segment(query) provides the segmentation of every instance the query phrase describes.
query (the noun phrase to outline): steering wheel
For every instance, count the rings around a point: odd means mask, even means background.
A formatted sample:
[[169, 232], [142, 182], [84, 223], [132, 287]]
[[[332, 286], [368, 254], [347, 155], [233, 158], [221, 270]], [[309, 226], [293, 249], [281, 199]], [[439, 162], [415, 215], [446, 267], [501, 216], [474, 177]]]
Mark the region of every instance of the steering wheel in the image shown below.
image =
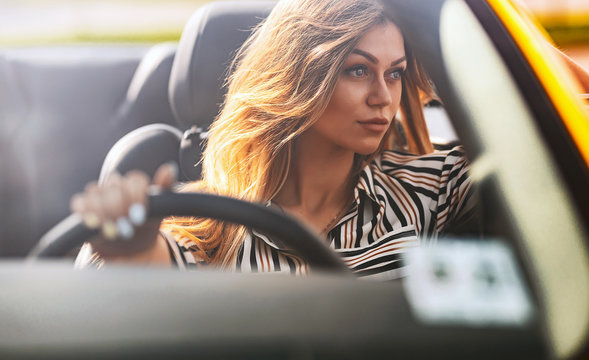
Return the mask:
[[[288, 248], [293, 250], [308, 263], [311, 269], [349, 274], [350, 270], [340, 258], [316, 235], [296, 220], [268, 207], [228, 197], [201, 193], [180, 193], [164, 192], [148, 196], [149, 212], [150, 217], [184, 216], [195, 217], [206, 217], [238, 224], [254, 228], [263, 233], [281, 240]], [[61, 257], [90, 238], [96, 235], [99, 231], [85, 226], [79, 215], [73, 214], [59, 223], [43, 236], [38, 244], [31, 252], [28, 257], [34, 261], [41, 259]]]

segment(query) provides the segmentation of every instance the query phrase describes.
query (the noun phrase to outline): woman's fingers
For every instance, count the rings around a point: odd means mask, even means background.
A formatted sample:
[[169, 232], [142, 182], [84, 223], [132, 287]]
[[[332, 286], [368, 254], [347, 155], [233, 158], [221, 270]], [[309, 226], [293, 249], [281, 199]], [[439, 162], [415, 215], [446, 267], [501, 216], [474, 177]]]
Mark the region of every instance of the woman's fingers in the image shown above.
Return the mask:
[[[123, 239], [132, 239], [137, 233], [136, 228], [144, 225], [147, 221], [147, 196], [151, 181], [147, 175], [139, 171], [131, 171], [122, 177], [118, 174], [111, 175], [105, 183], [100, 185], [95, 182], [89, 183], [82, 193], [73, 196], [70, 203], [71, 212], [80, 214], [86, 226], [95, 229], [100, 229], [104, 238], [108, 240]], [[178, 169], [176, 163], [168, 163], [159, 167], [154, 176], [152, 184], [161, 189], [170, 189], [177, 180]]]
[[[81, 205], [76, 205], [81, 208], [80, 216], [81, 214], [83, 221], [87, 227], [94, 229], [98, 228], [101, 224], [103, 220], [102, 217], [102, 209], [100, 192], [100, 188], [96, 182], [91, 182], [86, 186], [83, 194], [81, 195], [82, 197]], [[77, 203], [80, 203], [79, 199]]]
[[146, 200], [147, 196], [147, 192], [149, 185], [149, 180], [148, 176], [141, 172], [137, 171], [130, 171], [124, 179], [124, 186], [127, 193], [129, 202], [128, 203], [127, 215], [131, 223], [135, 226], [140, 226], [144, 224], [147, 218]]
[[77, 193], [71, 198], [70, 203], [70, 211], [73, 213], [83, 214], [85, 207], [85, 201], [84, 197], [82, 193]]
[[160, 166], [157, 170], [154, 176], [153, 180], [153, 184], [163, 189], [170, 189], [177, 179], [178, 175], [178, 167], [175, 162], [170, 162]]
[[128, 200], [129, 196], [125, 192], [123, 179], [117, 174], [113, 174], [105, 184], [102, 193], [102, 202], [104, 219], [102, 227], [103, 236], [112, 241], [118, 237], [125, 239], [130, 239], [134, 234], [133, 228], [127, 218]]

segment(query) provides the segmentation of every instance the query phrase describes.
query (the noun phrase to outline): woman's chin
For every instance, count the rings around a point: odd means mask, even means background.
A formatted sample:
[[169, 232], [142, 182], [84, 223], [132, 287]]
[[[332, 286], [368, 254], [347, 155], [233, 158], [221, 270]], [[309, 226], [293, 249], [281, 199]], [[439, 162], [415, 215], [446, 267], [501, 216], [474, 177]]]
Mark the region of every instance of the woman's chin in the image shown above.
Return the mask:
[[380, 144], [380, 142], [372, 144], [366, 144], [363, 146], [357, 146], [355, 150], [355, 153], [360, 155], [367, 156], [374, 154], [379, 148]]

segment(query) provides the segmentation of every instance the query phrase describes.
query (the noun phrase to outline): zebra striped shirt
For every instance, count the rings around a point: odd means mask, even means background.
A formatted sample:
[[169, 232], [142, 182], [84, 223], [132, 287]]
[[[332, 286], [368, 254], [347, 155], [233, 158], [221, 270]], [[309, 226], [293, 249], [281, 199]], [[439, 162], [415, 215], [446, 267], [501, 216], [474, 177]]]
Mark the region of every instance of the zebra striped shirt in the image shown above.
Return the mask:
[[[401, 259], [403, 252], [412, 247], [434, 243], [450, 224], [459, 222], [469, 214], [474, 204], [468, 173], [468, 163], [461, 148], [456, 147], [450, 150], [419, 156], [390, 151], [385, 152], [362, 170], [359, 181], [354, 191], [355, 201], [349, 210], [328, 233], [327, 240], [331, 247], [358, 276], [371, 279], [386, 280], [398, 278], [405, 274]], [[234, 272], [280, 272], [292, 274], [305, 274], [309, 272], [307, 264], [300, 258], [268, 237], [254, 230], [250, 230], [241, 247], [234, 265]], [[199, 262], [190, 249], [195, 245], [189, 241], [175, 241], [170, 235], [166, 235], [173, 259], [180, 269], [189, 269], [196, 266]]]

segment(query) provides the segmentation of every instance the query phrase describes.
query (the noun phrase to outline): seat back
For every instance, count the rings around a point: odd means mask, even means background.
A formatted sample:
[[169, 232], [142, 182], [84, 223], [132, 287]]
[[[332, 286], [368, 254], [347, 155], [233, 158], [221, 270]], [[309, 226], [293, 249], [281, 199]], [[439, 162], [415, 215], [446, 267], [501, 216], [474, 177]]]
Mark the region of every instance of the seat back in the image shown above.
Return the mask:
[[15, 226], [15, 224], [22, 224], [22, 219], [27, 218], [27, 211], [32, 208], [32, 198], [28, 179], [25, 175], [26, 167], [20, 160], [14, 143], [23, 124], [23, 120], [27, 105], [23, 90], [18, 79], [15, 74], [14, 65], [7, 57], [0, 53], [0, 107], [0, 218], [0, 256], [17, 255], [23, 248], [22, 242], [30, 241], [33, 235], [33, 230], [31, 226]]
[[131, 131], [145, 125], [159, 123], [175, 125], [175, 121], [168, 98], [168, 85], [172, 66], [178, 43], [161, 43], [153, 46], [142, 58], [136, 70], [130, 83], [124, 100], [118, 108], [115, 114], [109, 121], [108, 127], [117, 139]]
[[[268, 15], [276, 2], [263, 0], [261, 1], [222, 1], [209, 3], [201, 7], [188, 21], [174, 55], [169, 81], [168, 96], [177, 127], [185, 132], [181, 139], [173, 128], [163, 124], [146, 126], [130, 133], [120, 140], [110, 151], [103, 166], [100, 177], [103, 182], [114, 171], [124, 173], [131, 169], [138, 169], [150, 174], [163, 162], [174, 161], [179, 163], [181, 181], [198, 180], [200, 176], [200, 161], [206, 137], [206, 131], [220, 110], [226, 90], [224, 85], [233, 57], [258, 23]], [[144, 90], [139, 86], [132, 93], [140, 93]], [[177, 140], [177, 151], [172, 150]]]
[[222, 1], [209, 3], [200, 8], [191, 18], [184, 29], [182, 35], [172, 69], [169, 86], [170, 103], [176, 119], [181, 127], [189, 128], [195, 125], [206, 130], [217, 115], [220, 109], [226, 89], [223, 85], [229, 70], [229, 66], [236, 52], [251, 33], [251, 29], [267, 16], [275, 4], [275, 1]]
[[71, 46], [41, 48], [9, 48], [0, 50], [0, 164], [2, 169], [0, 173], [0, 235], [0, 256], [23, 256], [44, 232], [69, 213], [69, 199], [75, 193], [82, 190], [85, 184], [97, 178], [102, 160], [116, 139], [108, 136], [107, 123], [119, 106], [139, 61], [145, 51], [143, 47], [125, 48], [101, 46]]

